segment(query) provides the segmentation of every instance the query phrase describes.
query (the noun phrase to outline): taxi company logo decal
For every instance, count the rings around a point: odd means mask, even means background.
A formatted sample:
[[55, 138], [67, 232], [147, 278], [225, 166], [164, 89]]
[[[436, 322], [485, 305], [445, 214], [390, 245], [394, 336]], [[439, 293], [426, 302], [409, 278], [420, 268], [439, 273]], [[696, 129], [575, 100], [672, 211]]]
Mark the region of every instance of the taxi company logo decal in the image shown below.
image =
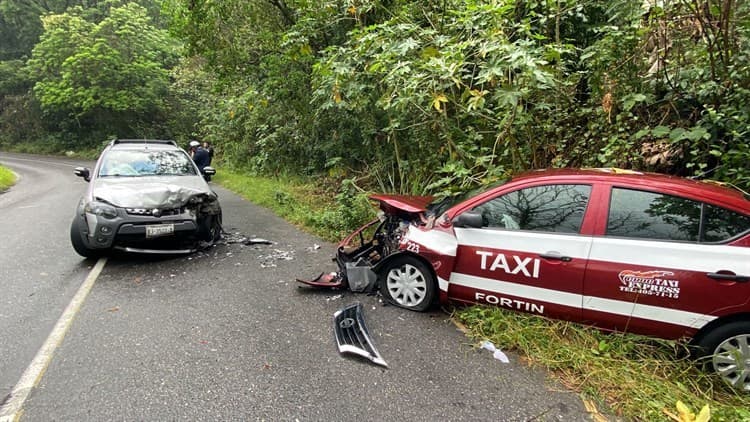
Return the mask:
[[619, 273], [619, 279], [621, 282], [620, 291], [645, 295], [670, 298], [675, 299], [679, 298], [680, 289], [679, 284], [679, 280], [668, 278], [675, 275], [673, 272], [656, 270], [657, 271], [644, 271], [624, 270]]

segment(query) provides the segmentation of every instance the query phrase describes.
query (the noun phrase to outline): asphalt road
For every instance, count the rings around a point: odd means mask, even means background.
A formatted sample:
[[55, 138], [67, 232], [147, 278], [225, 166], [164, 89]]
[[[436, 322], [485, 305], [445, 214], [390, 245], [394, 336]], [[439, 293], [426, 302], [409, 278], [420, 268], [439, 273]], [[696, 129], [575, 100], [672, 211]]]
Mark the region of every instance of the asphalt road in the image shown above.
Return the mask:
[[[527, 368], [516, 355], [509, 354], [511, 363], [503, 364], [465, 338], [439, 309], [422, 315], [381, 304], [377, 296], [300, 288], [294, 279], [336, 269], [330, 259], [335, 247], [297, 229], [269, 212], [215, 185], [223, 206], [225, 228], [233, 237], [264, 237], [274, 244], [248, 246], [229, 242], [192, 255], [166, 258], [121, 255], [109, 258], [43, 374], [23, 406], [20, 421], [145, 420], [455, 420], [554, 421], [590, 420], [579, 398], [547, 378], [545, 373]], [[0, 163], [23, 176], [18, 184], [0, 197], [0, 401], [9, 394], [96, 261], [80, 259], [69, 245], [68, 232], [77, 199], [86, 183], [72, 174], [73, 160], [0, 153]], [[389, 366], [388, 370], [358, 359], [338, 355], [332, 333], [332, 315], [336, 310], [357, 300], [365, 304], [365, 318], [378, 349]]]

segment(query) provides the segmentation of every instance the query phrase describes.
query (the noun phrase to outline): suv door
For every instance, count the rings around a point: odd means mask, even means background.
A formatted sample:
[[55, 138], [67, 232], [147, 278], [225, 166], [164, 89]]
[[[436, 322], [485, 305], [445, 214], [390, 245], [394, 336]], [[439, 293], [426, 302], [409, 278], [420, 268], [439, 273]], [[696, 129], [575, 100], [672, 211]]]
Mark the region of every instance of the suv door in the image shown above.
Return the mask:
[[584, 319], [604, 328], [672, 338], [690, 335], [722, 313], [730, 313], [750, 300], [750, 283], [729, 280], [732, 276], [750, 275], [750, 248], [731, 246], [725, 244], [750, 230], [750, 217], [716, 206], [692, 199], [655, 192], [614, 186], [611, 190], [605, 235], [594, 238], [584, 282]]
[[583, 277], [592, 237], [579, 235], [581, 229], [592, 189], [590, 184], [546, 184], [505, 191], [471, 209], [482, 216], [483, 228], [455, 228], [458, 245], [455, 266], [450, 278], [448, 296], [457, 300], [492, 304], [516, 310], [575, 320], [580, 320]]

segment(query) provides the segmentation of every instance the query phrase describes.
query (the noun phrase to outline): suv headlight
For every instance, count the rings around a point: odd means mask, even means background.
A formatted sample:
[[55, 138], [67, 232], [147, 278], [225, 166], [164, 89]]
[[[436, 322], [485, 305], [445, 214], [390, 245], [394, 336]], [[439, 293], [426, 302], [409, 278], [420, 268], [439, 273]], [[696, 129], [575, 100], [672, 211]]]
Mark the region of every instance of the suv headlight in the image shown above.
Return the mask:
[[87, 213], [93, 214], [108, 219], [113, 219], [117, 217], [117, 212], [116, 208], [108, 204], [100, 202], [93, 201], [86, 204], [84, 211]]

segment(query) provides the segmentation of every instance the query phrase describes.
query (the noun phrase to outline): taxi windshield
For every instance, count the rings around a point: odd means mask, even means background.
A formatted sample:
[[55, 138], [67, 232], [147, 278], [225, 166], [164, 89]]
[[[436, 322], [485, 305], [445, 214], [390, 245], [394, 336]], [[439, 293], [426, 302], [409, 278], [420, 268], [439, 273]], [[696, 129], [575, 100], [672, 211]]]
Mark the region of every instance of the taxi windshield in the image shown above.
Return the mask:
[[436, 198], [433, 202], [428, 205], [426, 215], [440, 216], [441, 215], [453, 206], [477, 195], [481, 193], [507, 183], [510, 179], [506, 178], [465, 191], [457, 192], [444, 196]]

